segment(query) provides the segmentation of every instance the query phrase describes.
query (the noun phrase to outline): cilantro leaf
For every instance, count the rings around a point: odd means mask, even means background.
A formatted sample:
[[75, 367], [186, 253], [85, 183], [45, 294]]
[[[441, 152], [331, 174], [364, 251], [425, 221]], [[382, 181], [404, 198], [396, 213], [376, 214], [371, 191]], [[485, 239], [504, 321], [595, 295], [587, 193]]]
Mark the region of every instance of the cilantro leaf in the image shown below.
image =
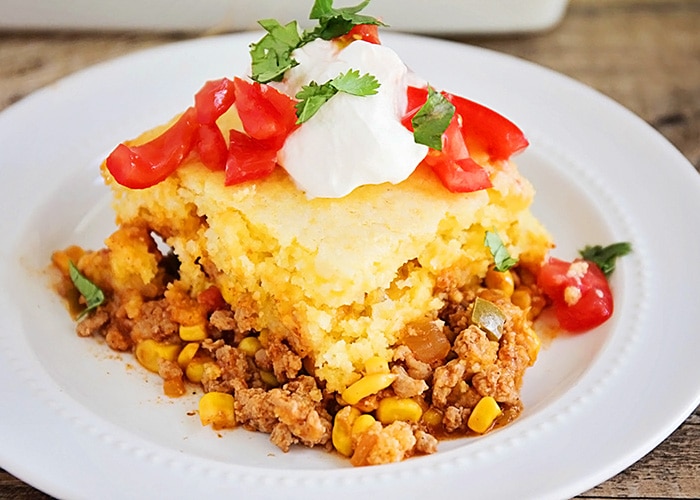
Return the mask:
[[337, 91], [357, 96], [366, 96], [376, 94], [380, 85], [376, 77], [368, 73], [360, 76], [359, 70], [350, 69], [347, 73], [339, 75], [329, 82]]
[[616, 258], [629, 254], [632, 250], [631, 244], [627, 242], [618, 242], [604, 247], [600, 245], [588, 246], [578, 252], [583, 259], [590, 261], [596, 264], [608, 278], [615, 269]]
[[305, 34], [305, 40], [307, 37], [310, 41], [317, 38], [328, 40], [347, 34], [354, 26], [362, 24], [370, 24], [374, 25], [385, 26], [382, 22], [371, 16], [357, 14], [369, 4], [369, 0], [365, 0], [355, 6], [340, 8], [333, 8], [333, 0], [316, 0], [309, 15], [309, 19], [315, 19], [319, 21], [318, 27], [312, 31]]
[[496, 232], [486, 231], [484, 242], [489, 249], [494, 259], [495, 264], [494, 269], [499, 272], [505, 272], [518, 263], [517, 259], [511, 257], [507, 249], [499, 236]]
[[298, 92], [295, 97], [299, 102], [295, 105], [297, 117], [297, 124], [304, 123], [317, 113], [321, 106], [337, 93], [337, 90], [328, 82], [322, 85], [312, 81]]
[[282, 80], [285, 72], [299, 63], [291, 57], [292, 51], [302, 44], [302, 40], [297, 23], [293, 21], [283, 26], [277, 21], [273, 19], [265, 19], [257, 22], [268, 32], [259, 42], [250, 45], [250, 49], [252, 73], [251, 78], [260, 83]]
[[455, 111], [454, 105], [447, 100], [443, 95], [429, 86], [428, 89], [428, 97], [425, 103], [412, 119], [412, 123], [414, 130], [414, 139], [416, 143], [425, 145], [438, 151], [442, 151], [442, 137], [454, 115]]
[[71, 260], [69, 262], [69, 273], [71, 280], [76, 288], [84, 298], [86, 302], [86, 308], [81, 312], [77, 318], [78, 321], [82, 319], [91, 311], [95, 309], [103, 303], [105, 298], [102, 290], [81, 273]]
[[336, 77], [322, 84], [313, 81], [306, 85], [294, 97], [300, 101], [295, 105], [298, 124], [304, 123], [317, 113], [320, 108], [324, 104], [339, 92], [345, 93], [356, 96], [367, 96], [376, 94], [380, 84], [374, 76], [369, 73], [361, 76], [358, 70], [349, 69], [346, 73], [342, 73]]

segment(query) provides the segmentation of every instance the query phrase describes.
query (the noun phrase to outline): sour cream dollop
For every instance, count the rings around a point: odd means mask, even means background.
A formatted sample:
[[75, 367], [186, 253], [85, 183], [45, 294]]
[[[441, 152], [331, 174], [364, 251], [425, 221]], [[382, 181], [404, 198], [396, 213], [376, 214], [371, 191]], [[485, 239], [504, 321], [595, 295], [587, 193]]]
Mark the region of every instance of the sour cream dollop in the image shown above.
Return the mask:
[[415, 81], [415, 77], [395, 52], [387, 47], [362, 41], [356, 41], [341, 49], [333, 42], [318, 39], [294, 51], [293, 56], [299, 64], [287, 72], [285, 80], [275, 85], [278, 90], [292, 96], [312, 81], [322, 84], [351, 69], [374, 75], [381, 85], [375, 95], [361, 97], [338, 93], [322, 106], [316, 114], [291, 134], [278, 154], [278, 161], [309, 198], [332, 198], [343, 197], [362, 185], [401, 182], [409, 176], [426, 155], [428, 147], [415, 143], [413, 134], [402, 125], [400, 120], [405, 111], [407, 103], [406, 91], [408, 83]]

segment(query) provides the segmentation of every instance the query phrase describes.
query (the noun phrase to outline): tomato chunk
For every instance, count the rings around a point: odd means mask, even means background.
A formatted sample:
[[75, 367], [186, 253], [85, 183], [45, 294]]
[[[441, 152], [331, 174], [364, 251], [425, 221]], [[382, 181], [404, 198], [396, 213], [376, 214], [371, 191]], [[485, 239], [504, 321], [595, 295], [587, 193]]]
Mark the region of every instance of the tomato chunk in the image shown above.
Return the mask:
[[128, 146], [121, 144], [109, 155], [106, 161], [107, 168], [118, 183], [132, 189], [142, 189], [150, 187], [164, 180], [178, 167], [193, 148], [198, 126], [195, 109], [190, 106], [173, 125], [155, 139], [138, 146]]
[[407, 86], [407, 110], [401, 121], [403, 126], [413, 133], [414, 130], [412, 120], [417, 113], [427, 100], [428, 96], [428, 91], [427, 87], [418, 88], [420, 87]]
[[551, 299], [555, 315], [562, 328], [572, 332], [582, 332], [596, 327], [605, 322], [613, 314], [613, 297], [606, 277], [597, 265], [590, 261], [579, 259], [569, 262], [554, 258], [550, 258], [542, 267], [538, 274], [538, 284], [544, 293]]
[[516, 153], [526, 148], [529, 144], [523, 132], [512, 122], [503, 116], [487, 107], [459, 96], [447, 93], [443, 93], [447, 99], [455, 106], [457, 112], [462, 118], [462, 130], [467, 147], [472, 151], [483, 151], [493, 160], [506, 160]]
[[225, 169], [225, 185], [231, 185], [268, 176], [275, 169], [278, 148], [276, 142], [256, 139], [238, 131], [230, 130], [229, 152]]
[[460, 132], [459, 122], [456, 115], [451, 121], [442, 138], [442, 151], [430, 149], [424, 161], [434, 172], [449, 191], [454, 192], [471, 192], [489, 188], [493, 186], [488, 175], [482, 167], [470, 158], [462, 136]]
[[270, 140], [275, 142], [279, 149], [283, 144], [285, 139], [296, 126], [297, 119], [294, 100], [269, 85], [246, 81], [240, 78], [235, 78], [234, 83], [237, 109], [244, 129], [250, 137], [260, 140]]
[[206, 82], [202, 88], [195, 94], [195, 107], [197, 111], [197, 118], [200, 123], [207, 124], [213, 124], [222, 114], [228, 110], [235, 101], [234, 83], [226, 77], [220, 79]]
[[224, 170], [226, 165], [228, 154], [228, 145], [221, 131], [214, 122], [213, 124], [200, 124], [198, 128], [195, 147], [203, 164], [213, 171]]
[[378, 33], [378, 26], [369, 24], [360, 24], [355, 26], [346, 34], [334, 39], [342, 44], [348, 44], [356, 40], [360, 40], [375, 44], [381, 44]]

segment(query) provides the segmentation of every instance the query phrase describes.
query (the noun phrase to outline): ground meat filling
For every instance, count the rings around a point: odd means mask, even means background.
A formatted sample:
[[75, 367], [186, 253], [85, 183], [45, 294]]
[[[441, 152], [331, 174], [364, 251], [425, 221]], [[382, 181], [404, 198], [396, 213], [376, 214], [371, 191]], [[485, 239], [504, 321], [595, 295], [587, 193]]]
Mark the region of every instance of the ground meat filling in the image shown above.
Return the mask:
[[[505, 424], [516, 418], [523, 408], [519, 396], [524, 371], [535, 361], [540, 344], [530, 322], [536, 314], [531, 307], [516, 305], [504, 291], [486, 287], [484, 283], [457, 284], [447, 276], [440, 277], [435, 293], [446, 305], [434, 318], [407, 325], [384, 368], [390, 384], [350, 404], [342, 398], [346, 394], [330, 393], [313, 375], [313, 362], [292, 339], [254, 330], [256, 310], [251, 298], [230, 306], [213, 285], [193, 297], [178, 280], [177, 268], [170, 259], [160, 256], [157, 276], [146, 287], [125, 289], [105, 271], [110, 259], [102, 252], [78, 252], [74, 248], [54, 255], [54, 262], [64, 275], [57, 289], [69, 300], [76, 300], [63, 262], [69, 257], [77, 261], [81, 271], [105, 291], [106, 301], [77, 324], [77, 334], [83, 337], [102, 335], [113, 350], [134, 351], [139, 362], [162, 377], [165, 393], [174, 397], [185, 393], [185, 385], [199, 386], [204, 392], [233, 395], [232, 425], [269, 434], [271, 442], [286, 452], [294, 445], [335, 449], [349, 457], [353, 465], [371, 465], [398, 461], [414, 455], [435, 453], [440, 439], [481, 433]], [[505, 317], [498, 336], [475, 323], [473, 316], [475, 298], [491, 301]], [[469, 419], [484, 398], [494, 399], [499, 411], [486, 430], [475, 431]], [[527, 290], [534, 304], [541, 298], [534, 286], [526, 281], [527, 272], [510, 271], [520, 290]]]

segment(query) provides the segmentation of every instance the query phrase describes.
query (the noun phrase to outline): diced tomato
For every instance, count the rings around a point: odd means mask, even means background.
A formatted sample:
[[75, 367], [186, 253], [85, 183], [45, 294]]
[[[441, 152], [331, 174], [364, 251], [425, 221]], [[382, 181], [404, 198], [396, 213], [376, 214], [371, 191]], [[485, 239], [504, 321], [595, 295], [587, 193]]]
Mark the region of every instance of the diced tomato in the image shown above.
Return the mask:
[[447, 93], [442, 94], [454, 105], [458, 114], [462, 116], [462, 131], [468, 148], [472, 151], [486, 152], [492, 160], [507, 160], [512, 155], [526, 148], [529, 143], [521, 130], [512, 122], [498, 113], [482, 105], [459, 96]]
[[334, 39], [342, 44], [348, 44], [357, 40], [361, 40], [375, 44], [381, 44], [378, 33], [378, 26], [369, 24], [359, 24], [361, 25], [356, 25], [346, 34]]
[[260, 179], [272, 173], [276, 165], [278, 147], [275, 141], [256, 139], [238, 131], [230, 130], [229, 154], [226, 165], [225, 185], [231, 185], [250, 180]]
[[404, 127], [413, 132], [413, 128], [412, 119], [426, 102], [428, 95], [428, 91], [427, 87], [418, 88], [420, 87], [407, 86], [407, 110], [401, 120]]
[[[490, 188], [492, 184], [485, 170], [470, 158], [461, 129], [459, 116], [455, 114], [442, 137], [442, 150], [438, 151], [431, 148], [423, 162], [429, 166], [440, 179], [444, 186], [451, 192], [470, 192]], [[402, 118], [402, 123], [408, 130], [413, 131], [412, 119], [426, 101], [428, 96], [428, 89], [409, 86], [407, 90], [407, 112]]]
[[251, 82], [235, 77], [234, 82], [237, 109], [244, 129], [249, 136], [255, 139], [274, 141], [280, 148], [286, 138], [296, 126], [297, 119], [294, 100], [270, 86], [256, 82]]
[[215, 123], [211, 124], [202, 124], [198, 126], [197, 137], [195, 147], [203, 164], [213, 171], [224, 170], [226, 165], [228, 154], [228, 145], [220, 129]]
[[189, 107], [173, 125], [155, 139], [138, 146], [128, 146], [121, 144], [109, 155], [106, 161], [107, 168], [118, 183], [132, 189], [143, 189], [154, 185], [164, 180], [178, 167], [193, 148], [198, 126], [195, 108]]
[[561, 327], [571, 332], [581, 332], [592, 329], [606, 321], [613, 313], [613, 297], [606, 277], [597, 265], [592, 262], [580, 259], [569, 262], [554, 258], [550, 258], [540, 269], [537, 282], [542, 291], [551, 299], [556, 317]]
[[446, 157], [439, 152], [431, 150], [424, 160], [431, 168], [440, 179], [443, 184], [449, 191], [465, 193], [490, 188], [492, 184], [485, 170], [473, 160], [470, 158], [466, 158], [459, 160], [452, 160]]
[[207, 124], [213, 124], [222, 114], [228, 110], [235, 101], [236, 96], [234, 90], [234, 82], [225, 77], [220, 79], [206, 82], [202, 88], [195, 94], [195, 107], [197, 111], [197, 118], [200, 123]]

